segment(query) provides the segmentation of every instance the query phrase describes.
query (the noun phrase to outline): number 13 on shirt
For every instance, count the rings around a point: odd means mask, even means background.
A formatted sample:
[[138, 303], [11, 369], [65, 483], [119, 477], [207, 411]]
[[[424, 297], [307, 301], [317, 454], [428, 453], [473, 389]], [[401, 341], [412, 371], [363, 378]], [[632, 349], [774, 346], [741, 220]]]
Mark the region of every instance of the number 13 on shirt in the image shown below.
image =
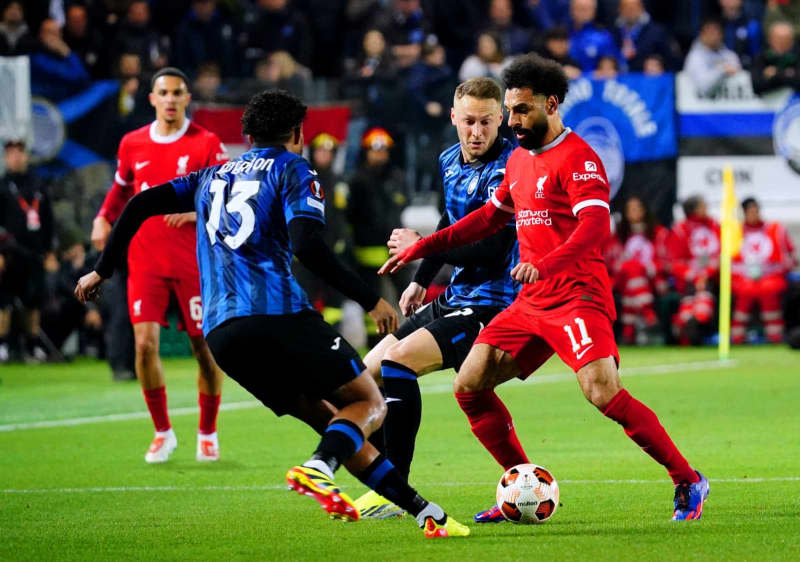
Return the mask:
[[[228, 214], [238, 214], [240, 218], [240, 227], [234, 234], [227, 234], [223, 239], [226, 245], [235, 250], [243, 244], [252, 233], [255, 227], [255, 215], [253, 210], [246, 202], [258, 193], [260, 186], [260, 180], [243, 180], [234, 182], [231, 192], [232, 197], [224, 207]], [[215, 179], [210, 184], [209, 191], [213, 196], [212, 203], [206, 227], [212, 246], [216, 241], [216, 234], [219, 229], [224, 199], [224, 192], [227, 184], [225, 180]]]

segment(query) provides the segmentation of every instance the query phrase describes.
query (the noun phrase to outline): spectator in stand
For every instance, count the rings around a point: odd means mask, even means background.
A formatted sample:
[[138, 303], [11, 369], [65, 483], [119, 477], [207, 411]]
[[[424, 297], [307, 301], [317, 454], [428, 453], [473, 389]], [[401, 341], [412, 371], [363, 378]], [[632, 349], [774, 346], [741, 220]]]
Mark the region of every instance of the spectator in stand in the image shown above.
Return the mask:
[[670, 242], [670, 257], [676, 290], [682, 295], [678, 312], [673, 316], [672, 323], [676, 338], [683, 345], [700, 345], [704, 338], [713, 332], [714, 300], [711, 289], [718, 279], [719, 267], [720, 231], [718, 223], [708, 215], [706, 201], [700, 196], [693, 196], [686, 199], [682, 205], [686, 219], [673, 224]]
[[219, 67], [215, 62], [206, 62], [199, 66], [192, 84], [192, 102], [213, 102], [218, 101], [222, 85], [222, 80]]
[[770, 29], [774, 23], [779, 21], [788, 22], [793, 26], [795, 36], [800, 35], [800, 0], [767, 0], [763, 26], [764, 29]]
[[31, 76], [31, 92], [35, 95], [40, 95], [55, 101], [59, 101], [79, 91], [88, 84], [90, 77], [86, 69], [80, 59], [63, 40], [61, 27], [54, 19], [47, 19], [42, 22], [39, 32], [39, 46], [36, 53], [32, 54], [30, 58]]
[[88, 11], [84, 5], [75, 3], [68, 6], [65, 13], [64, 40], [69, 47], [80, 59], [93, 79], [107, 78], [110, 73], [107, 50], [104, 44], [102, 35], [95, 29], [90, 26]]
[[793, 88], [796, 92], [800, 92], [800, 51], [795, 44], [793, 27], [787, 22], [777, 21], [768, 28], [767, 48], [758, 55], [753, 63], [751, 74], [753, 89], [756, 94], [761, 95], [783, 87]]
[[377, 29], [370, 29], [364, 35], [362, 42], [362, 49], [358, 57], [348, 64], [350, 79], [368, 79], [380, 77], [392, 77], [395, 72], [395, 63], [391, 52], [388, 48], [383, 33]]
[[409, 168], [414, 168], [416, 188], [423, 191], [431, 190], [436, 172], [431, 163], [437, 161], [438, 155], [444, 147], [444, 137], [450, 130], [450, 107], [452, 102], [456, 79], [454, 73], [446, 63], [444, 48], [437, 43], [426, 43], [423, 47], [421, 60], [408, 70], [407, 89], [415, 115], [409, 124], [412, 139], [416, 147], [416, 160], [409, 163]]
[[342, 38], [347, 25], [346, 14], [348, 0], [295, 0], [295, 7], [301, 12], [309, 15], [308, 20], [311, 35], [313, 38], [311, 59], [309, 63], [310, 69], [315, 77], [340, 78], [343, 69], [342, 65], [345, 43]]
[[619, 75], [620, 71], [619, 62], [616, 57], [607, 55], [600, 58], [597, 64], [597, 67], [592, 74], [592, 78], [598, 80], [614, 79]]
[[581, 75], [581, 70], [577, 61], [569, 55], [570, 48], [569, 37], [566, 27], [558, 26], [549, 29], [545, 32], [543, 44], [540, 50], [541, 55], [554, 60], [562, 65], [568, 78], [572, 81]]
[[606, 260], [613, 280], [615, 292], [620, 296], [622, 306], [620, 318], [623, 342], [631, 344], [643, 339], [658, 329], [658, 319], [655, 308], [655, 297], [665, 295], [669, 288], [667, 280], [669, 275], [669, 247], [670, 230], [658, 224], [656, 217], [640, 198], [635, 196], [628, 199], [625, 203], [622, 216], [617, 226], [606, 253]]
[[279, 51], [261, 58], [255, 65], [253, 78], [243, 81], [233, 93], [223, 93], [220, 101], [228, 101], [234, 103], [246, 103], [253, 95], [267, 88], [280, 88], [288, 90], [304, 99], [308, 99], [312, 88], [312, 79], [310, 70], [296, 62], [287, 51]]
[[138, 54], [147, 71], [161, 68], [167, 65], [166, 45], [155, 31], [151, 27], [149, 3], [144, 0], [134, 0], [128, 7], [124, 21], [120, 24], [116, 32], [114, 52], [119, 55], [124, 52]]
[[528, 13], [528, 19], [534, 23], [540, 29], [550, 29], [557, 26], [569, 26], [570, 0], [528, 0], [524, 5]]
[[723, 27], [725, 46], [737, 53], [744, 69], [750, 69], [753, 61], [760, 51], [762, 31], [759, 20], [751, 14], [747, 13], [743, 4], [743, 0], [719, 0]]
[[9, 334], [11, 311], [15, 307], [24, 316], [24, 355], [27, 360], [38, 362], [47, 360], [47, 351], [40, 335], [40, 311], [44, 295], [44, 262], [47, 254], [53, 251], [54, 239], [54, 227], [52, 210], [44, 183], [28, 171], [29, 155], [23, 142], [11, 140], [6, 144], [4, 156], [6, 175], [0, 179], [0, 233], [4, 234], [2, 269], [0, 273], [0, 360], [9, 358]]
[[570, 29], [570, 55], [579, 62], [582, 72], [589, 73], [596, 69], [599, 59], [607, 55], [613, 56], [619, 59], [621, 56], [611, 33], [595, 22], [597, 7], [597, 0], [571, 0], [570, 5], [571, 24]]
[[133, 112], [142, 100], [141, 77], [142, 79], [142, 66], [141, 59], [137, 53], [122, 53], [118, 59], [116, 76], [121, 82], [118, 107], [120, 117], [124, 117]]
[[747, 198], [742, 203], [745, 218], [742, 242], [739, 253], [734, 257], [732, 267], [732, 288], [734, 299], [734, 314], [731, 327], [731, 335], [733, 343], [743, 343], [752, 310], [757, 304], [766, 337], [772, 343], [783, 342], [784, 324], [782, 308], [782, 298], [788, 287], [786, 276], [798, 263], [794, 255], [795, 248], [785, 227], [776, 222], [764, 222], [761, 217], [759, 205], [755, 199]]
[[[356, 100], [348, 134], [350, 138], [360, 139], [371, 123], [392, 123], [408, 107], [404, 88], [397, 88], [397, 77], [401, 72], [382, 32], [375, 27], [367, 31], [361, 40], [361, 47], [358, 55], [346, 61], [346, 70], [343, 93], [347, 99]], [[353, 170], [357, 165], [360, 154], [360, 147], [358, 142], [348, 142], [346, 149], [346, 170]]]
[[741, 66], [738, 56], [723, 44], [722, 23], [717, 19], [709, 19], [702, 24], [698, 38], [692, 45], [685, 62], [684, 70], [691, 78], [700, 96], [713, 96], [726, 78], [735, 74], [741, 70]]
[[486, 25], [485, 2], [464, 2], [464, 0], [425, 0], [425, 15], [435, 33], [440, 44], [445, 48], [448, 64], [453, 68], [459, 68], [465, 59], [473, 52], [475, 39], [479, 31]]
[[513, 12], [511, 0], [491, 0], [488, 13], [489, 19], [489, 24], [487, 31], [493, 32], [500, 44], [499, 47], [502, 52], [511, 55], [523, 53], [529, 50], [532, 38], [530, 31], [514, 23], [513, 18]]
[[178, 67], [184, 69], [190, 78], [194, 77], [202, 64], [208, 62], [214, 62], [223, 76], [235, 76], [240, 72], [237, 65], [236, 40], [234, 26], [217, 8], [217, 0], [193, 0], [189, 12], [181, 22], [175, 32], [171, 60]]
[[312, 75], [310, 70], [295, 60], [289, 52], [285, 51], [277, 51], [268, 56], [268, 75], [276, 87], [290, 91], [302, 99], [308, 100], [311, 96], [312, 84]]
[[660, 76], [666, 72], [665, 64], [663, 59], [660, 55], [652, 54], [644, 59], [642, 71], [645, 75], [652, 76]]
[[400, 68], [409, 68], [417, 62], [421, 54], [422, 45], [430, 30], [430, 25], [423, 12], [420, 0], [390, 0], [392, 8], [381, 13], [376, 21], [376, 27], [381, 29]]
[[36, 47], [36, 41], [33, 35], [32, 35], [26, 22], [22, 2], [15, 0], [3, 4], [2, 11], [0, 15], [0, 56], [16, 56], [28, 54], [34, 51]]
[[669, 34], [666, 28], [653, 20], [645, 8], [642, 0], [619, 0], [619, 16], [616, 22], [616, 37], [618, 46], [630, 72], [642, 72], [645, 58], [653, 53], [661, 56], [665, 62], [667, 70], [676, 71], [679, 66], [680, 53], [677, 43]]
[[245, 51], [245, 58], [252, 63], [275, 51], [288, 51], [294, 59], [305, 65], [309, 65], [311, 60], [313, 39], [307, 19], [286, 0], [258, 0], [252, 10], [246, 13], [244, 33]]
[[506, 56], [498, 37], [494, 32], [484, 32], [478, 36], [476, 52], [465, 59], [459, 71], [459, 80], [464, 81], [471, 78], [482, 77], [490, 77], [497, 80], [501, 79], [502, 71], [510, 64], [512, 59]]

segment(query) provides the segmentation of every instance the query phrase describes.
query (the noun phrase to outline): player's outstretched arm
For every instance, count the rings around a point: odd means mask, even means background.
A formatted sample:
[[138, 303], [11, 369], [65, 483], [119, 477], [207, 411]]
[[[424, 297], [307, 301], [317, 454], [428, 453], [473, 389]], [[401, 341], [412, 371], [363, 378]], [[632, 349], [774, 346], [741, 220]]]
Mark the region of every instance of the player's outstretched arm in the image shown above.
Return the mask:
[[315, 219], [296, 216], [289, 224], [289, 234], [295, 254], [304, 266], [347, 297], [359, 303], [375, 321], [380, 334], [392, 333], [397, 327], [397, 315], [393, 308], [370, 289], [358, 275], [346, 267], [335, 255], [322, 238], [323, 223]]
[[412, 261], [452, 248], [464, 246], [492, 235], [504, 227], [510, 219], [510, 214], [496, 206], [493, 202], [489, 201], [485, 205], [469, 214], [450, 226], [420, 240], [402, 252], [391, 257], [377, 272], [381, 275], [396, 272]]
[[133, 237], [143, 222], [151, 216], [188, 211], [180, 201], [175, 190], [171, 184], [162, 184], [140, 193], [133, 197], [128, 203], [109, 234], [108, 241], [95, 266], [94, 271], [101, 277], [105, 279], [110, 278], [115, 266], [123, 255]]

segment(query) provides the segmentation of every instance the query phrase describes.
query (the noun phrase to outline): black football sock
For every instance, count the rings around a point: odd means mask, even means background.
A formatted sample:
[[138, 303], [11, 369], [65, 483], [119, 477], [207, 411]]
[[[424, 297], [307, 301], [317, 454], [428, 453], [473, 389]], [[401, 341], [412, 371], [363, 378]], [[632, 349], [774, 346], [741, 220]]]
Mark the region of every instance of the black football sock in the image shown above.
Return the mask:
[[345, 419], [335, 419], [328, 427], [311, 459], [321, 461], [329, 467], [331, 473], [335, 472], [341, 464], [354, 455], [363, 445], [364, 437], [360, 428], [354, 423]]
[[360, 481], [379, 494], [416, 517], [421, 512], [430, 504], [423, 498], [409, 485], [407, 481], [384, 455], [379, 455], [361, 474], [357, 475]]
[[[369, 436], [368, 441], [375, 447], [378, 452], [382, 454], [386, 454], [386, 442], [384, 425], [383, 424], [379, 427]], [[385, 390], [382, 388], [380, 388], [381, 393], [385, 401]]]
[[385, 359], [381, 364], [382, 377], [386, 394], [387, 414], [384, 422], [386, 446], [386, 455], [401, 474], [408, 478], [413, 457], [416, 437], [419, 429], [422, 411], [421, 396], [416, 373], [404, 365]]

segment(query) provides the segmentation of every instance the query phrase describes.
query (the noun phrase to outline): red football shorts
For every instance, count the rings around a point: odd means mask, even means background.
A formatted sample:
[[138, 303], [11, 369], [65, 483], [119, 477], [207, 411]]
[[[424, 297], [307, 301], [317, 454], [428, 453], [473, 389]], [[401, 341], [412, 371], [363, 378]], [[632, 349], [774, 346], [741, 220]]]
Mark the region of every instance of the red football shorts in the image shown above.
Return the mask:
[[619, 365], [619, 356], [610, 319], [606, 313], [597, 307], [574, 301], [555, 309], [534, 312], [530, 308], [515, 301], [511, 306], [496, 316], [478, 335], [475, 344], [482, 343], [501, 349], [513, 356], [522, 374], [520, 378], [526, 378], [548, 360], [554, 352], [574, 371], [597, 359], [613, 357]]
[[130, 272], [127, 283], [129, 314], [132, 325], [143, 322], [156, 322], [165, 327], [169, 325], [166, 319], [166, 314], [172, 297], [179, 308], [179, 322], [178, 329], [185, 330], [190, 337], [202, 336], [202, 311], [199, 278], [198, 273], [186, 275], [178, 278], [170, 278], [154, 275], [148, 272]]

